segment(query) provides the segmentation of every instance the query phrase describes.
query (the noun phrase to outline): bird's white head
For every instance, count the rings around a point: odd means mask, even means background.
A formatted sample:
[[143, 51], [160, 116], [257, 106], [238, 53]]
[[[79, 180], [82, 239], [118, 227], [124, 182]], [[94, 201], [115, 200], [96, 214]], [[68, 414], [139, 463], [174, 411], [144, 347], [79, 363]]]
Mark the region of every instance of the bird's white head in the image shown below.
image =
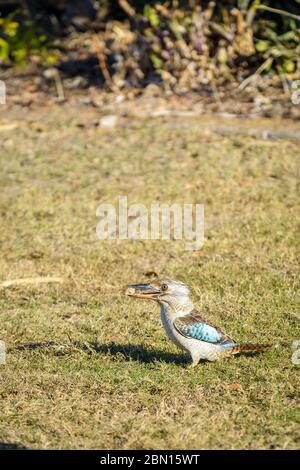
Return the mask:
[[154, 300], [162, 304], [168, 306], [171, 310], [178, 311], [192, 311], [193, 305], [191, 298], [191, 290], [187, 285], [179, 281], [166, 278], [146, 284], [140, 284], [128, 285], [124, 294], [137, 298]]

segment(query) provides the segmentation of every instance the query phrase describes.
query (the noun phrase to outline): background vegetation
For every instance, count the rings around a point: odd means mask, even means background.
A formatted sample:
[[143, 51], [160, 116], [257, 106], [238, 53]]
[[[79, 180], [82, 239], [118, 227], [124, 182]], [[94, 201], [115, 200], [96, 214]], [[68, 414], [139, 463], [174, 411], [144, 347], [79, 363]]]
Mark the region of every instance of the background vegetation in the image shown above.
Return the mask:
[[91, 38], [90, 50], [98, 59], [103, 78], [112, 90], [132, 86], [142, 86], [152, 81], [162, 82], [166, 88], [179, 91], [198, 90], [207, 85], [225, 84], [233, 80], [240, 82], [253, 73], [269, 73], [284, 76], [286, 82], [300, 77], [300, 0], [277, 1], [259, 0], [220, 1], [183, 1], [149, 2], [120, 0], [116, 2], [81, 0], [74, 2], [64, 1], [22, 2], [22, 9], [4, 0], [0, 2], [2, 17], [0, 21], [0, 59], [3, 64], [23, 64], [33, 58], [47, 64], [61, 61], [66, 47], [65, 38], [76, 31], [80, 35], [90, 32]]
[[[294, 449], [299, 448], [299, 365], [292, 363], [292, 342], [299, 339], [299, 122], [252, 119], [262, 111], [277, 117], [286, 104], [299, 119], [299, 107], [292, 103], [289, 89], [299, 74], [299, 1], [124, 1], [53, 0], [1, 1], [0, 42], [1, 79], [7, 84], [7, 104], [1, 105], [0, 134], [0, 299], [1, 339], [7, 343], [6, 364], [0, 365], [0, 448], [15, 447], [33, 449]], [[197, 308], [234, 338], [241, 341], [271, 343], [277, 346], [261, 355], [236, 357], [217, 363], [203, 363], [193, 370], [188, 369], [188, 358], [171, 345], [161, 325], [158, 307], [123, 296], [123, 285], [150, 279], [154, 274], [182, 280], [191, 286]], [[167, 241], [98, 240], [96, 236], [96, 206], [106, 202], [117, 205], [119, 195], [127, 195], [129, 204], [142, 203], [148, 208], [152, 202], [205, 204], [205, 243], [203, 249], [190, 253], [179, 239]], [[239, 101], [233, 93], [228, 109], [222, 105], [231, 84], [234, 91], [241, 89]], [[251, 115], [251, 119], [229, 118], [227, 109], [243, 117]], [[224, 116], [207, 116], [209, 98], [212, 103], [210, 110]], [[247, 97], [245, 86], [252, 81], [256, 85]], [[76, 95], [78, 83], [83, 87], [83, 93]]]

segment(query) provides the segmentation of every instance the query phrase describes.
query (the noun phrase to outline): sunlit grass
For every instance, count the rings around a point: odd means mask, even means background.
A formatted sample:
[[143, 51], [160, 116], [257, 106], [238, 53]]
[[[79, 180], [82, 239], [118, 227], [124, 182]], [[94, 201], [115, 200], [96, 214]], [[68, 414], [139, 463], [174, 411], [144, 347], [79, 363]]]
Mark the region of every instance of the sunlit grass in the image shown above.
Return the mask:
[[[297, 188], [299, 148], [295, 143], [241, 137], [222, 137], [201, 132], [201, 125], [192, 122], [189, 132], [164, 121], [139, 123], [104, 132], [96, 128], [82, 129], [61, 119], [40, 133], [27, 126], [3, 138], [1, 145], [0, 201], [1, 233], [0, 280], [49, 275], [67, 277], [68, 283], [11, 287], [0, 291], [1, 338], [8, 344], [7, 364], [1, 366], [1, 441], [18, 443], [30, 448], [171, 448], [178, 449], [215, 448], [295, 448], [299, 446], [298, 402], [299, 370], [291, 361], [291, 341], [300, 338], [297, 308], [298, 267], [297, 248], [299, 221]], [[279, 346], [259, 356], [237, 357], [217, 363], [205, 363], [192, 370], [187, 368], [188, 359], [168, 341], [160, 323], [158, 306], [123, 297], [122, 289], [125, 284], [144, 280], [148, 271], [184, 281], [193, 287], [196, 306], [235, 338], [249, 342], [271, 342]], [[101, 241], [96, 238], [96, 207], [103, 202], [117, 203], [119, 195], [127, 195], [129, 204], [138, 202], [150, 206], [151, 202], [205, 203], [205, 246], [198, 252], [186, 251], [184, 241]]]

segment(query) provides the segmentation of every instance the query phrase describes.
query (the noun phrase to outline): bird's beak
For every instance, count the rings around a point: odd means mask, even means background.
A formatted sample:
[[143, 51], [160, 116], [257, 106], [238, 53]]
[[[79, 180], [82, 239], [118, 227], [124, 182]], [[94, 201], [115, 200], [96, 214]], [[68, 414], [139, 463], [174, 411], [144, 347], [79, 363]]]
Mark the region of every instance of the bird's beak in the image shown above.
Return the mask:
[[125, 291], [125, 295], [131, 296], [136, 298], [149, 299], [155, 299], [161, 294], [161, 290], [158, 288], [150, 284], [136, 284], [134, 285], [129, 285], [127, 286]]

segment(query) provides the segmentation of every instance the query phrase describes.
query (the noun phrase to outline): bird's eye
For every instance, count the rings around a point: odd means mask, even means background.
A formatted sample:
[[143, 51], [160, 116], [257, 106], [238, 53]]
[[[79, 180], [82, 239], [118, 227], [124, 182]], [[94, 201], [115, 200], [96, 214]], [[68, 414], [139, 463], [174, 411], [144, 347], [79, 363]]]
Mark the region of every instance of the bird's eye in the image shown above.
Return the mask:
[[164, 291], [168, 290], [168, 285], [166, 284], [162, 284], [161, 286], [161, 290]]

